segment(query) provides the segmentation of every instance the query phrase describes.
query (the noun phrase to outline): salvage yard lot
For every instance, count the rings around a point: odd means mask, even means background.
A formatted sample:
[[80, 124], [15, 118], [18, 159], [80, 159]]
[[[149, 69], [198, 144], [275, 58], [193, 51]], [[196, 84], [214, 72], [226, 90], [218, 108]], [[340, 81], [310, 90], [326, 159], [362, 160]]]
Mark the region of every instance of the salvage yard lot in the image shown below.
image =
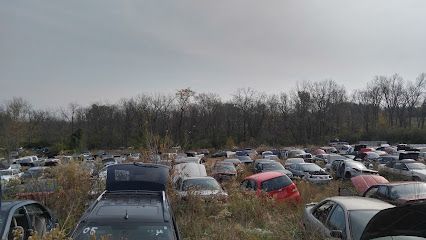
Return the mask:
[[[189, 198], [186, 202], [174, 198], [174, 209], [177, 220], [182, 236], [186, 239], [321, 239], [314, 233], [306, 232], [303, 227], [302, 220], [303, 210], [306, 203], [316, 202], [328, 197], [337, 195], [340, 188], [348, 185], [348, 182], [337, 181], [333, 181], [327, 185], [316, 185], [303, 181], [295, 181], [302, 197], [302, 203], [296, 204], [277, 203], [267, 197], [259, 198], [251, 194], [242, 192], [239, 187], [239, 183], [246, 175], [250, 175], [250, 170], [246, 168], [243, 174], [239, 176], [236, 180], [223, 184], [229, 195], [228, 203], [224, 204], [218, 201], [205, 202], [197, 197]], [[209, 159], [206, 166], [209, 166], [213, 160]]]
[[[183, 239], [320, 239], [315, 234], [304, 230], [301, 219], [305, 203], [316, 202], [328, 197], [337, 195], [340, 187], [346, 186], [348, 182], [334, 181], [326, 185], [314, 185], [304, 181], [297, 180], [295, 181], [302, 197], [302, 202], [298, 204], [277, 203], [266, 197], [259, 198], [252, 194], [241, 191], [239, 185], [244, 177], [252, 174], [251, 168], [245, 166], [243, 172], [235, 179], [229, 182], [225, 182], [223, 186], [229, 195], [228, 201], [224, 203], [216, 200], [206, 201], [195, 196], [190, 196], [185, 200], [179, 199], [175, 191], [170, 188], [168, 194], [171, 201], [176, 219]], [[95, 190], [99, 185], [91, 180], [90, 175], [83, 171], [79, 162], [73, 162], [55, 167], [52, 171], [52, 176], [57, 184], [55, 192], [44, 195], [30, 196], [40, 201], [52, 209], [59, 222], [63, 234], [69, 233], [74, 227], [79, 218], [92, 200], [97, 197]], [[207, 159], [206, 166], [209, 173], [216, 159]], [[19, 195], [13, 192], [3, 198], [14, 198]], [[87, 195], [90, 191], [94, 195]], [[41, 185], [46, 183], [41, 181]]]

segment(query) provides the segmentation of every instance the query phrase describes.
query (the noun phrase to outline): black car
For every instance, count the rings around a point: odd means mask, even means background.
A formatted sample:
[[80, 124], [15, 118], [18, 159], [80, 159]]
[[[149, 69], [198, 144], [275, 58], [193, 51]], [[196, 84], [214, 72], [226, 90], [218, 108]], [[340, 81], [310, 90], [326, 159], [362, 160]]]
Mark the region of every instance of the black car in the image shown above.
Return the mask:
[[227, 157], [227, 152], [225, 151], [218, 151], [212, 154], [213, 159], [214, 158], [221, 157]]
[[364, 229], [362, 236], [361, 234], [360, 240], [389, 240], [393, 239], [404, 240], [417, 240], [426, 239], [426, 202], [418, 202], [416, 203], [403, 205], [392, 208], [384, 209], [372, 217]]
[[169, 174], [169, 167], [162, 165], [133, 163], [135, 164], [119, 164], [108, 167], [106, 189], [86, 211], [80, 220], [71, 237], [77, 240], [100, 238], [115, 239], [137, 239], [176, 240], [180, 239], [178, 229], [168, 200], [165, 192]]
[[31, 232], [37, 232], [40, 236], [48, 232], [54, 228], [56, 222], [54, 218], [49, 209], [44, 206], [36, 201], [26, 200], [18, 201], [3, 201], [1, 204], [1, 210], [0, 214], [1, 218], [0, 222], [1, 232], [1, 239], [14, 239], [13, 230], [21, 230], [24, 234], [22, 239], [26, 239], [30, 236]]

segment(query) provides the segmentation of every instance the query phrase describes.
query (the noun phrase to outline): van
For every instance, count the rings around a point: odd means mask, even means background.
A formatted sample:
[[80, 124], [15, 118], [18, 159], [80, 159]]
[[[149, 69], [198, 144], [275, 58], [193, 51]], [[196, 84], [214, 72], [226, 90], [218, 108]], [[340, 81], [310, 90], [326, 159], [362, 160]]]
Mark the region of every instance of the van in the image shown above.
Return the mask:
[[175, 187], [175, 188], [179, 188], [181, 183], [184, 178], [191, 177], [203, 177], [207, 176], [207, 174], [205, 166], [201, 164], [194, 163], [190, 162], [192, 163], [184, 163], [178, 164], [174, 166], [174, 172], [173, 183]]

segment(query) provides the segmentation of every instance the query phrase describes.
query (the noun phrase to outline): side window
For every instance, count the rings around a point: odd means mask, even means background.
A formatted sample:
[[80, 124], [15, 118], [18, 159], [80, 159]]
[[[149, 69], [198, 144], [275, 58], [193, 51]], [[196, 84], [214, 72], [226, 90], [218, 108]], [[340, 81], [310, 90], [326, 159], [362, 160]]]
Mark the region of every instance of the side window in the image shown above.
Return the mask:
[[403, 164], [401, 163], [397, 163], [394, 165], [394, 169], [402, 170], [403, 168]]
[[177, 185], [175, 186], [177, 190], [178, 188], [180, 191], [182, 183], [182, 179], [183, 178], [179, 177], [175, 184]]
[[244, 180], [241, 184], [241, 186], [240, 184], [241, 189], [246, 190], [248, 189], [249, 180]]
[[31, 222], [31, 228], [39, 234], [42, 235], [46, 233], [52, 227], [51, 224], [51, 218], [47, 211], [43, 207], [38, 204], [30, 204], [25, 207], [26, 209]]
[[244, 190], [255, 190], [256, 188], [256, 182], [253, 180], [247, 179], [249, 180], [244, 180], [241, 185], [241, 188]]
[[249, 180], [249, 182], [251, 189], [256, 190], [257, 190], [257, 184], [255, 180]]
[[30, 228], [30, 224], [28, 221], [28, 217], [26, 213], [26, 211], [24, 207], [20, 207], [14, 212], [10, 226], [9, 234], [8, 235], [8, 239], [14, 239], [13, 233], [12, 233], [14, 229], [20, 229], [22, 230], [24, 235], [22, 239], [27, 239], [28, 237], [28, 231]]
[[372, 188], [368, 190], [365, 194], [365, 197], [369, 197], [372, 198], [376, 197], [378, 189], [378, 187], [372, 187]]
[[345, 213], [342, 207], [338, 205], [336, 205], [336, 206], [330, 217], [328, 224], [329, 229], [332, 230], [338, 230], [342, 231], [343, 237], [343, 239], [346, 239], [345, 233], [346, 227], [346, 222]]
[[320, 206], [314, 210], [313, 214], [315, 218], [316, 218], [325, 225], [327, 220], [328, 216], [330, 213], [334, 205], [334, 202], [330, 201], [327, 201]]
[[382, 197], [387, 197], [387, 194], [388, 190], [386, 186], [381, 186], [378, 188], [377, 195], [378, 196], [384, 198]]

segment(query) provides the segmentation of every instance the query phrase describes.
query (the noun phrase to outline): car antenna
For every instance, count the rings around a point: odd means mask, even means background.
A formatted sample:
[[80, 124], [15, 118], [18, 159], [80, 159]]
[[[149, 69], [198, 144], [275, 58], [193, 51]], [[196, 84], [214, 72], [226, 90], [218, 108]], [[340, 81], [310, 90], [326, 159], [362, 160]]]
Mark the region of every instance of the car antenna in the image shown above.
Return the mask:
[[126, 208], [126, 212], [124, 218], [125, 220], [129, 219], [128, 212]]

